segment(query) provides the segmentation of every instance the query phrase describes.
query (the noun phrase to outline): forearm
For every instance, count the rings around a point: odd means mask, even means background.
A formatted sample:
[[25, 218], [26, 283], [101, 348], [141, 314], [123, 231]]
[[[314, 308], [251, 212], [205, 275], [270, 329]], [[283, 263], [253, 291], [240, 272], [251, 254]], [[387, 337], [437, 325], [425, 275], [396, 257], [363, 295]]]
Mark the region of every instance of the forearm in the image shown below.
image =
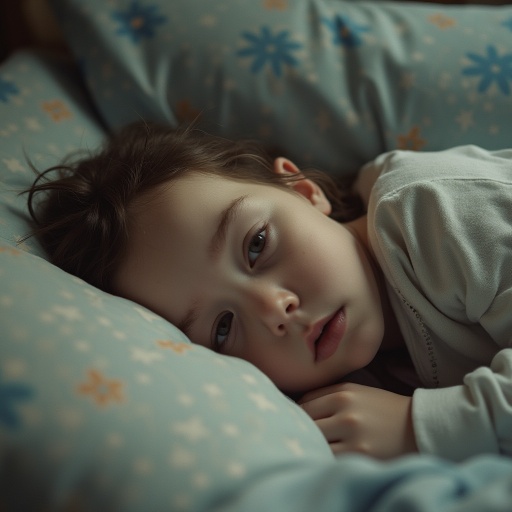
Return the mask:
[[433, 390], [419, 389], [414, 393], [412, 411], [415, 436], [420, 452], [434, 454], [457, 461], [482, 453], [498, 453], [512, 456], [512, 349], [504, 349], [497, 354], [489, 367], [482, 367], [467, 375], [462, 385]]

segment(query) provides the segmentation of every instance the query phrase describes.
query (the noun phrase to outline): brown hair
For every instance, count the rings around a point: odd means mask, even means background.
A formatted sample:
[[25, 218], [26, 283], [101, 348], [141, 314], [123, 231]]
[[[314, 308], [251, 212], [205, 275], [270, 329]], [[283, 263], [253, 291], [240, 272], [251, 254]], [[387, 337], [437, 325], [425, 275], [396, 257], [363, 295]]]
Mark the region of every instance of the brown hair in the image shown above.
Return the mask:
[[314, 170], [304, 171], [302, 175], [282, 175], [272, 172], [273, 158], [261, 145], [251, 141], [233, 141], [210, 135], [194, 128], [175, 130], [159, 125], [139, 122], [126, 127], [111, 137], [97, 154], [72, 161], [66, 161], [39, 174], [28, 191], [28, 208], [34, 223], [32, 234], [38, 239], [54, 264], [104, 290], [110, 291], [111, 279], [123, 255], [129, 236], [130, 218], [137, 200], [160, 185], [178, 178], [189, 172], [213, 173], [224, 176], [277, 186], [285, 186], [286, 181], [308, 177], [315, 180], [322, 188], [333, 205], [333, 217], [341, 221], [351, 220], [362, 213], [360, 202], [348, 192], [348, 188], [338, 187], [328, 175]]

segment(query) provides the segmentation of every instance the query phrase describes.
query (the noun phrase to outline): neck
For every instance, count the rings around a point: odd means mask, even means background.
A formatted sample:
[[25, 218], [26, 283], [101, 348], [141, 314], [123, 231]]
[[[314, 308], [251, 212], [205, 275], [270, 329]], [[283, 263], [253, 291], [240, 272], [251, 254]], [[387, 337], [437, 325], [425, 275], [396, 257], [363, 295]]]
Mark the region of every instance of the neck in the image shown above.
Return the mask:
[[404, 341], [396, 317], [392, 308], [387, 290], [385, 278], [375, 256], [373, 249], [370, 244], [368, 238], [367, 216], [365, 215], [344, 225], [348, 228], [361, 245], [365, 253], [374, 273], [378, 288], [381, 302], [385, 325], [385, 331], [383, 340], [381, 346], [381, 350], [385, 351], [403, 347]]

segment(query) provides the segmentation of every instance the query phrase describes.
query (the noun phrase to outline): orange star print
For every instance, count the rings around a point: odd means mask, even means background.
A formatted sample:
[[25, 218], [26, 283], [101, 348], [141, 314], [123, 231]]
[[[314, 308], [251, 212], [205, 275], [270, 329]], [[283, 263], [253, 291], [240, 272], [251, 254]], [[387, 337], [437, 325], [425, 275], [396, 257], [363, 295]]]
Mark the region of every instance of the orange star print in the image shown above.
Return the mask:
[[89, 396], [100, 406], [105, 406], [112, 402], [122, 402], [124, 398], [123, 389], [123, 383], [119, 380], [113, 379], [109, 379], [100, 372], [91, 368], [88, 372], [88, 380], [78, 386], [78, 393], [82, 395]]
[[189, 344], [183, 343], [174, 342], [169, 340], [159, 340], [155, 343], [161, 348], [173, 350], [175, 352], [179, 354], [183, 353], [191, 348]]
[[407, 150], [419, 151], [424, 147], [426, 143], [425, 139], [421, 138], [420, 133], [420, 128], [417, 126], [413, 126], [407, 134], [403, 135], [398, 135], [397, 139], [397, 143], [398, 149]]

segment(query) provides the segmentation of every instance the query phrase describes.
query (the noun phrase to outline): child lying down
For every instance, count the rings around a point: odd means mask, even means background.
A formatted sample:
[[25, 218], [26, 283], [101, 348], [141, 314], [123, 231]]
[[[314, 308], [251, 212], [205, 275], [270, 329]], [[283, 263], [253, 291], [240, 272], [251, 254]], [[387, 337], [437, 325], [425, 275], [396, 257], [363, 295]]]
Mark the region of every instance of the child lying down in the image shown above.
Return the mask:
[[[192, 128], [177, 131], [141, 122], [121, 130], [95, 155], [44, 171], [27, 194], [35, 232], [56, 265], [104, 290], [138, 302], [174, 323], [194, 342], [224, 354], [246, 359], [266, 373], [284, 393], [300, 397], [301, 406], [316, 422], [335, 453], [360, 452], [385, 459], [420, 450], [458, 461], [479, 453], [512, 453], [512, 150], [490, 152], [472, 145], [433, 153], [390, 152], [362, 168], [352, 188], [336, 187], [332, 180], [318, 171], [302, 170], [285, 157], [272, 158], [254, 142], [221, 139]], [[406, 347], [419, 384], [412, 395], [342, 380], [346, 376]]]

